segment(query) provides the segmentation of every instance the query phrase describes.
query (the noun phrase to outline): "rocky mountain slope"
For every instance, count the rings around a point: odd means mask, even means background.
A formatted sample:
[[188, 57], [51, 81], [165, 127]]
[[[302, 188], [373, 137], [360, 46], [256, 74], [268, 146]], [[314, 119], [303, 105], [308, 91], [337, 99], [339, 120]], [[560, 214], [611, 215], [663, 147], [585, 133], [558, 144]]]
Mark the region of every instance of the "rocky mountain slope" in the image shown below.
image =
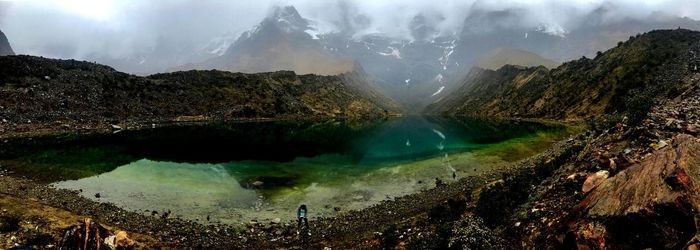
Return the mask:
[[[301, 16], [293, 6], [279, 7], [258, 26], [242, 35], [221, 55], [199, 64], [188, 65], [177, 69], [214, 69], [253, 72], [276, 70], [292, 70], [303, 73], [332, 74], [349, 71], [351, 59], [363, 66], [386, 94], [405, 106], [407, 110], [418, 112], [427, 105], [458, 89], [461, 85], [461, 81], [472, 66], [480, 64], [487, 68], [507, 63], [522, 64], [524, 59], [535, 60], [529, 52], [559, 61], [566, 61], [585, 55], [592, 57], [598, 51], [607, 50], [631, 35], [653, 29], [682, 27], [693, 29], [700, 29], [700, 22], [685, 18], [680, 18], [659, 14], [648, 20], [608, 20], [613, 9], [602, 7], [586, 16], [584, 24], [570, 29], [550, 24], [531, 25], [521, 23], [524, 13], [516, 9], [508, 9], [499, 11], [483, 10], [475, 5], [464, 21], [462, 30], [454, 33], [441, 33], [431, 15], [417, 14], [407, 25], [411, 37], [398, 37], [376, 32], [364, 33], [370, 22], [362, 13], [341, 12], [346, 23], [337, 24], [338, 30], [333, 31], [319, 30], [316, 23]], [[484, 65], [484, 58], [493, 57], [492, 51], [501, 48], [515, 52], [495, 54], [501, 58], [495, 63]], [[558, 64], [543, 60], [536, 60], [537, 64], [553, 67]]]
[[373, 117], [384, 117], [398, 110], [393, 102], [378, 94], [365, 80], [360, 72], [350, 73], [338, 76], [299, 75], [289, 71], [253, 74], [234, 73], [219, 71], [192, 71], [153, 75], [148, 77], [139, 77], [118, 72], [111, 68], [96, 64], [71, 60], [57, 60], [26, 56], [0, 57], [0, 111], [2, 130], [17, 130], [30, 129], [40, 125], [64, 127], [135, 122], [149, 122], [252, 118]]
[[506, 65], [513, 65], [529, 67], [543, 66], [550, 69], [555, 68], [560, 64], [550, 59], [544, 58], [534, 53], [522, 50], [500, 48], [494, 50], [479, 58], [476, 66], [483, 69], [497, 70]]
[[464, 20], [456, 21], [462, 27], [444, 31], [443, 17], [430, 12], [418, 13], [398, 24], [403, 32], [384, 32], [372, 29], [373, 21], [367, 14], [354, 11], [338, 11], [338, 20], [311, 20], [301, 15], [291, 6], [279, 7], [252, 29], [242, 34], [233, 29], [204, 39], [196, 44], [180, 45], [167, 39], [155, 40], [152, 45], [125, 49], [123, 53], [108, 53], [98, 50], [77, 54], [71, 51], [82, 51], [70, 44], [63, 46], [42, 46], [31, 49], [50, 55], [59, 55], [64, 58], [77, 58], [109, 65], [121, 71], [142, 75], [160, 72], [195, 69], [213, 69], [251, 73], [284, 70], [292, 70], [300, 74], [312, 73], [330, 75], [351, 71], [355, 62], [359, 63], [386, 93], [409, 109], [416, 112], [459, 87], [466, 74], [486, 52], [499, 48], [505, 48], [528, 51], [559, 62], [571, 60], [584, 55], [592, 58], [596, 53], [614, 47], [616, 43], [634, 34], [650, 30], [675, 28], [700, 29], [700, 21], [657, 13], [644, 20], [614, 18], [617, 14], [615, 6], [603, 6], [585, 16], [577, 17], [573, 24], [539, 23], [527, 22], [528, 16], [519, 8], [494, 10], [475, 3]]
[[561, 119], [577, 119], [608, 114], [629, 112], [651, 106], [655, 100], [673, 98], [691, 87], [690, 74], [697, 71], [695, 67], [700, 49], [700, 32], [679, 29], [654, 31], [633, 37], [604, 53], [600, 53], [593, 59], [584, 58], [566, 63], [552, 70], [543, 67], [529, 68], [506, 66], [495, 71], [491, 70], [473, 69], [465, 79], [461, 88], [450, 95], [428, 106], [428, 112], [452, 115], [463, 115], [542, 118]]
[[14, 55], [14, 51], [13, 51], [7, 38], [3, 32], [1, 30], [0, 33], [0, 56], [10, 55]]
[[204, 69], [216, 69], [237, 72], [257, 73], [284, 70], [291, 70], [300, 74], [336, 75], [353, 71], [354, 64], [352, 60], [340, 56], [324, 49], [320, 42], [306, 32], [312, 29], [308, 21], [300, 16], [294, 7], [288, 6], [286, 7], [278, 7], [256, 27], [240, 36], [226, 51], [223, 55], [198, 63], [190, 64], [175, 68], [175, 70]]

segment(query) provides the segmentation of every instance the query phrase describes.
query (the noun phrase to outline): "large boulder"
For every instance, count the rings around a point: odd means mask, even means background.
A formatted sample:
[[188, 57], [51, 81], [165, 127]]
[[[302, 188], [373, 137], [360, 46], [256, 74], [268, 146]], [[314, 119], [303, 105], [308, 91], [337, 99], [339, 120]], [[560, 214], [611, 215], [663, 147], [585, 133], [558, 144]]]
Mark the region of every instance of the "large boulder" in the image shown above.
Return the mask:
[[605, 181], [596, 188], [576, 207], [577, 217], [570, 226], [569, 242], [580, 248], [600, 249], [605, 248], [628, 248], [641, 249], [645, 248], [676, 249], [683, 247], [696, 235], [698, 228], [696, 221], [700, 207], [700, 139], [687, 135], [681, 134], [674, 139], [670, 147], [663, 148], [645, 157], [643, 161], [630, 167]]

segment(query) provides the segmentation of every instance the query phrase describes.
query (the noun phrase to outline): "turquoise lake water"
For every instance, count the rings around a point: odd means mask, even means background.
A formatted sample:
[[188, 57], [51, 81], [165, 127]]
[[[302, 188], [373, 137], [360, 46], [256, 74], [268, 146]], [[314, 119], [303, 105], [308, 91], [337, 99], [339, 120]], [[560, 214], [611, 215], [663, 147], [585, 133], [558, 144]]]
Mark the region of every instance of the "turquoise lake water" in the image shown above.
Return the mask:
[[298, 204], [308, 204], [311, 216], [331, 216], [350, 209], [360, 209], [387, 199], [434, 187], [435, 177], [451, 182], [453, 173], [460, 177], [476, 174], [537, 153], [567, 134], [567, 128], [526, 122], [465, 119], [446, 119], [426, 117], [408, 117], [383, 121], [263, 122], [174, 126], [138, 131], [126, 131], [115, 134], [25, 145], [3, 153], [2, 165], [17, 166], [16, 170], [50, 183], [57, 188], [81, 190], [84, 196], [95, 200], [111, 202], [127, 209], [144, 212], [172, 210], [173, 216], [205, 222], [207, 216], [214, 222], [237, 224], [251, 220], [292, 219]]

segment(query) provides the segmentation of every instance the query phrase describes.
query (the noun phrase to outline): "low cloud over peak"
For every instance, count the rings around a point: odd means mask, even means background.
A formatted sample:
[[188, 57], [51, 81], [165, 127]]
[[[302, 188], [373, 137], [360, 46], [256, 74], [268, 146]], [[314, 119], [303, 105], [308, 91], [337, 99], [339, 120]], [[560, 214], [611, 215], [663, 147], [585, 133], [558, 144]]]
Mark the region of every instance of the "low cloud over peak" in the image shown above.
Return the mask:
[[[342, 32], [358, 37], [369, 34], [380, 34], [398, 39], [411, 40], [433, 36], [458, 33], [465, 29], [482, 32], [494, 27], [534, 28], [547, 33], [563, 36], [569, 32], [592, 22], [611, 22], [623, 20], [646, 20], [651, 18], [682, 17], [700, 19], [700, 4], [689, 4], [687, 0], [658, 0], [641, 2], [628, 0], [577, 0], [569, 1], [547, 0], [532, 1], [516, 0], [492, 1], [424, 0], [380, 1], [342, 0], [326, 1], [303, 0], [297, 1], [283, 0], [235, 1], [196, 0], [141, 1], [132, 0], [20, 0], [0, 2], [0, 29], [5, 32], [17, 53], [52, 57], [102, 60], [108, 58], [130, 58], [135, 61], [144, 63], [143, 73], [206, 58], [206, 48], [213, 47], [212, 42], [235, 40], [221, 37], [235, 37], [256, 25], [273, 10], [273, 6], [294, 6], [304, 18], [309, 19], [317, 33]], [[173, 57], [172, 53], [195, 53], [187, 56]], [[148, 53], [151, 58], [136, 58]], [[476, 21], [489, 20], [488, 25]], [[425, 25], [422, 29], [416, 30], [419, 25]]]

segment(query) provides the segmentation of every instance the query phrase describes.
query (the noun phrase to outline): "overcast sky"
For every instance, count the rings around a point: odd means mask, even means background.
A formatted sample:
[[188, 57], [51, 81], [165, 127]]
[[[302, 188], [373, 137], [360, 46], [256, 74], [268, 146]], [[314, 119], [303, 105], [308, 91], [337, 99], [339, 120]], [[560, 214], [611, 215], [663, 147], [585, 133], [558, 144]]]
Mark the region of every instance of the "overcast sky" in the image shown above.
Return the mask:
[[643, 1], [622, 0], [618, 1], [588, 0], [496, 0], [492, 1], [456, 0], [302, 0], [298, 1], [284, 0], [151, 0], [20, 0], [4, 2], [0, 1], [0, 30], [5, 31], [16, 53], [65, 58], [82, 58], [89, 54], [100, 53], [116, 57], [159, 47], [177, 47], [183, 49], [197, 49], [205, 46], [214, 38], [224, 36], [235, 36], [257, 24], [274, 5], [294, 5], [304, 17], [314, 20], [323, 32], [336, 29], [344, 16], [364, 15], [369, 22], [358, 33], [384, 33], [391, 36], [410, 39], [408, 24], [415, 15], [422, 14], [435, 23], [443, 33], [459, 31], [464, 18], [473, 10], [494, 10], [517, 9], [525, 13], [522, 25], [550, 24], [567, 29], [574, 29], [581, 21], [581, 17], [602, 6], [613, 10], [609, 18], [647, 18], [651, 13], [662, 12], [677, 16], [700, 19], [700, 0], [665, 0]]

